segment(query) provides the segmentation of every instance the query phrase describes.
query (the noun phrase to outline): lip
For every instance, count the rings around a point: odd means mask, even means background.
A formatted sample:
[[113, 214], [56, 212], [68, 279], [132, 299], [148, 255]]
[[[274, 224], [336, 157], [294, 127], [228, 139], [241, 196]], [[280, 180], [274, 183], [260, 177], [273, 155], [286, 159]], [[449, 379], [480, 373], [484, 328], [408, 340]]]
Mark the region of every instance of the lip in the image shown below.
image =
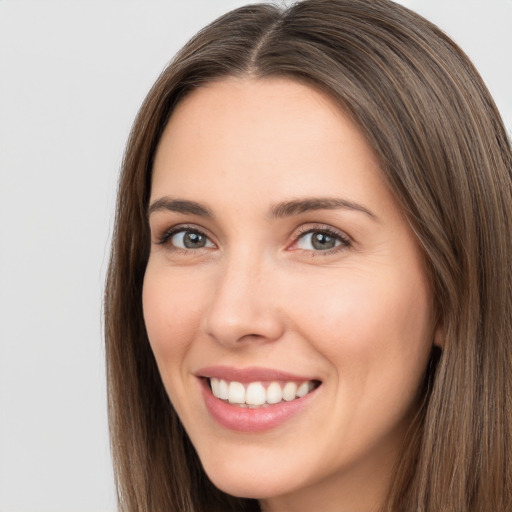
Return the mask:
[[205, 367], [196, 372], [196, 377], [209, 378], [217, 378], [229, 381], [234, 381], [242, 383], [259, 382], [286, 381], [302, 382], [312, 380], [320, 380], [315, 377], [298, 375], [283, 371], [261, 367], [256, 367], [238, 368], [227, 366], [222, 366], [213, 366]]
[[317, 395], [318, 387], [306, 395], [289, 402], [282, 402], [264, 407], [251, 409], [234, 406], [214, 396], [209, 386], [207, 379], [212, 377], [244, 383], [252, 382], [285, 381], [303, 382], [310, 380], [319, 380], [276, 370], [256, 367], [241, 369], [224, 366], [202, 368], [196, 375], [200, 383], [202, 395], [207, 409], [210, 415], [218, 424], [227, 429], [238, 432], [253, 433], [266, 431], [274, 429], [288, 422], [306, 408]]

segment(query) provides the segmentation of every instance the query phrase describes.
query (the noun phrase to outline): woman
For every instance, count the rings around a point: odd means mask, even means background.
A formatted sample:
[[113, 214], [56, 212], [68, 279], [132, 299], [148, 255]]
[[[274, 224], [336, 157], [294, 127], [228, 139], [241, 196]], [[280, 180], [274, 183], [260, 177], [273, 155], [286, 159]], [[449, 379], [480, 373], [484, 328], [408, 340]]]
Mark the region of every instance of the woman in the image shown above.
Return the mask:
[[248, 6], [226, 14], [191, 39], [157, 81], [141, 108], [129, 140], [120, 183], [115, 232], [106, 295], [106, 332], [111, 436], [121, 509], [128, 511], [320, 510], [325, 511], [506, 511], [512, 506], [511, 372], [512, 166], [510, 145], [494, 103], [474, 68], [460, 49], [434, 26], [409, 10], [384, 0], [307, 0], [283, 10], [271, 5]]

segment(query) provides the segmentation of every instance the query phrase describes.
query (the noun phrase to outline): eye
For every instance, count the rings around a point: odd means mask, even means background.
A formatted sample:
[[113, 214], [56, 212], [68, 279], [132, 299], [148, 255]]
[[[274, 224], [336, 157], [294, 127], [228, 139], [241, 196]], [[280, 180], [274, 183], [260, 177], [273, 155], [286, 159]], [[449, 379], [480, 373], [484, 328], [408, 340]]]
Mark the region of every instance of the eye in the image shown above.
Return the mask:
[[309, 251], [329, 251], [337, 248], [341, 248], [349, 246], [350, 242], [347, 237], [328, 228], [324, 228], [320, 229], [310, 229], [298, 235], [294, 244], [294, 249], [299, 249]]
[[169, 244], [175, 248], [189, 250], [215, 247], [212, 241], [203, 233], [197, 230], [193, 229], [180, 228], [174, 230], [169, 233], [165, 234], [160, 243], [163, 244]]
[[314, 231], [301, 236], [297, 243], [297, 248], [305, 250], [328, 250], [340, 245], [341, 245], [341, 241], [330, 235], [323, 232], [318, 231]]

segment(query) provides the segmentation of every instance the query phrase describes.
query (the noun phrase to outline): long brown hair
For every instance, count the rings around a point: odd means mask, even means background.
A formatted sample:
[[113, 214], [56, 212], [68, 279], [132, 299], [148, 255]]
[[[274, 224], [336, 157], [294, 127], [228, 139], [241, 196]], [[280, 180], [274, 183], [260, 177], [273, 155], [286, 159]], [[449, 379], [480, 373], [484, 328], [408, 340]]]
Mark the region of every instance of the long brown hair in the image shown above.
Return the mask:
[[414, 13], [387, 0], [305, 0], [286, 9], [261, 4], [240, 8], [221, 17], [195, 36], [179, 53], [158, 79], [140, 109], [128, 142], [120, 182], [112, 250], [105, 297], [105, 325], [109, 411], [112, 448], [120, 507], [123, 512], [226, 512], [232, 510], [259, 510], [258, 501], [234, 498], [216, 489], [209, 481], [162, 385], [146, 334], [142, 313], [141, 291], [149, 247], [147, 213], [153, 159], [160, 136], [176, 104], [192, 89], [225, 76], [288, 77], [322, 90], [342, 106], [360, 126], [380, 160], [382, 171], [422, 246], [445, 339], [442, 354], [434, 353], [425, 378], [423, 405], [406, 438], [384, 511], [431, 512], [512, 511], [512, 161], [510, 144], [498, 112], [482, 80], [464, 53], [438, 28]]

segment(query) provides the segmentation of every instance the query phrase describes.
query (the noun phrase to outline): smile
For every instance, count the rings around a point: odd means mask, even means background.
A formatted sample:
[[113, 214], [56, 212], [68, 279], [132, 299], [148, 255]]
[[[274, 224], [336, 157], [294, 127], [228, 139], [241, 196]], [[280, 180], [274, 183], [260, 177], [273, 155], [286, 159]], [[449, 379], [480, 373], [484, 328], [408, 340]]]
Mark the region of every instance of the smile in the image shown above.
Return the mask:
[[318, 393], [321, 381], [317, 379], [275, 370], [255, 367], [242, 369], [223, 366], [216, 366], [202, 369], [196, 373], [207, 412], [216, 424], [228, 430], [249, 433], [268, 431], [289, 423], [294, 418], [300, 418], [303, 410], [310, 407]]
[[262, 408], [283, 402], [290, 402], [298, 398], [304, 397], [318, 386], [318, 382], [312, 381], [297, 382], [291, 381], [286, 382], [280, 381], [275, 381], [267, 383], [257, 382], [244, 383], [216, 378], [210, 378], [209, 383], [213, 394], [217, 399], [225, 400], [229, 403], [240, 407], [257, 408]]

